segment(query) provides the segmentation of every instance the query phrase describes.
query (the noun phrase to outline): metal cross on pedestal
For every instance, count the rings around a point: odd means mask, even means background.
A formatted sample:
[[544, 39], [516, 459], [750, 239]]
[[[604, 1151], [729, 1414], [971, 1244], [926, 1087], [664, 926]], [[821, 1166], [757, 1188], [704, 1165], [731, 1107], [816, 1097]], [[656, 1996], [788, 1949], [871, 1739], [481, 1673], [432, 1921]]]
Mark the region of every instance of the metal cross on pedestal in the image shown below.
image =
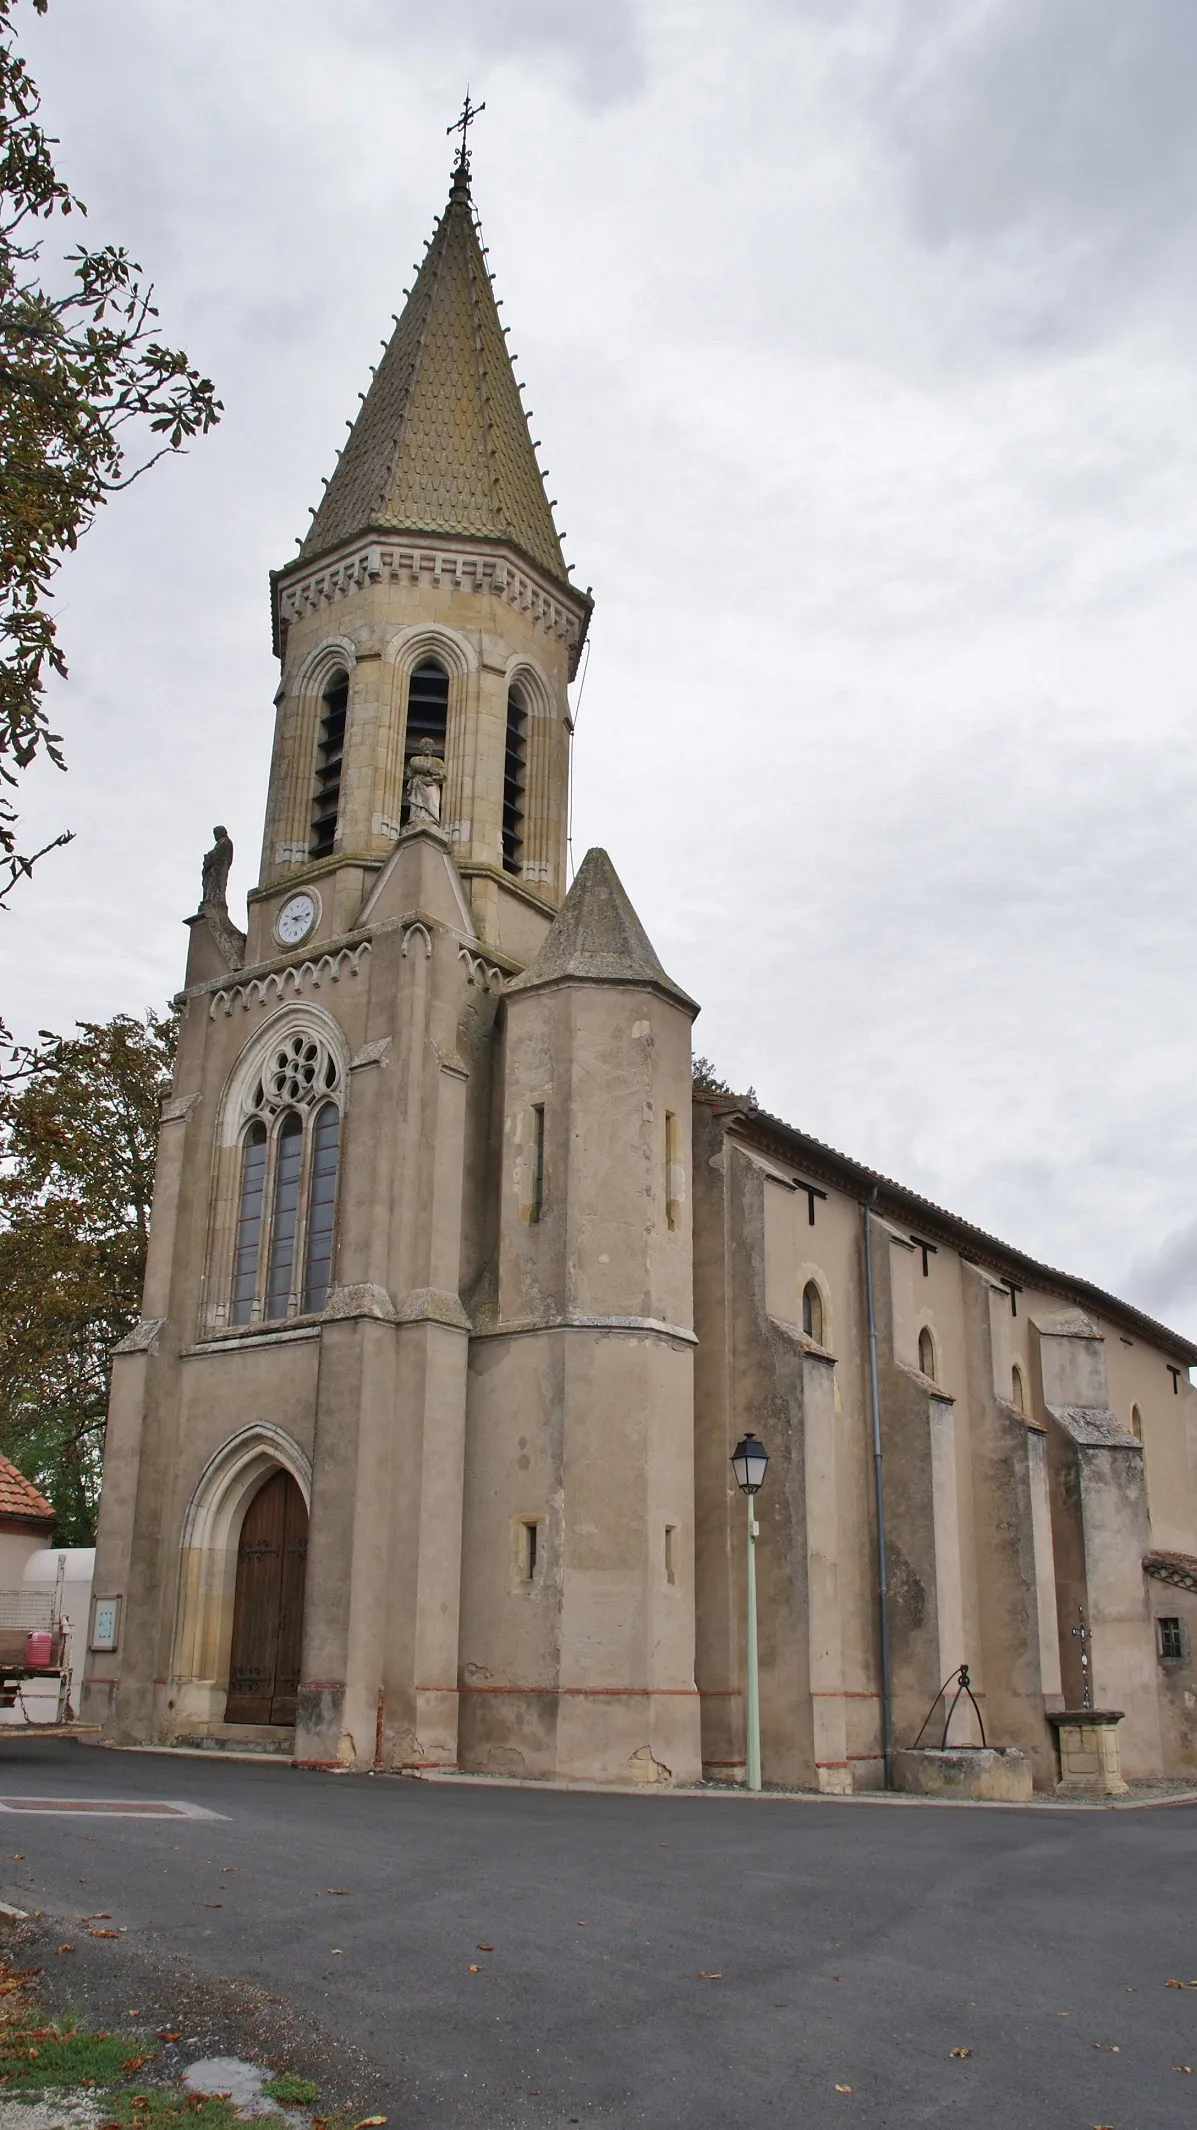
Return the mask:
[[468, 129], [476, 118], [486, 107], [485, 101], [477, 106], [471, 104], [468, 86], [462, 111], [457, 121], [446, 129], [447, 136], [457, 132], [461, 133], [461, 145], [459, 163], [469, 167]]
[[1072, 1629], [1073, 1637], [1079, 1639], [1081, 1645], [1080, 1658], [1082, 1673], [1082, 1696], [1081, 1705], [1085, 1710], [1093, 1707], [1090, 1679], [1090, 1662], [1087, 1645], [1091, 1637], [1086, 1625], [1083, 1607], [1078, 1607], [1079, 1625]]

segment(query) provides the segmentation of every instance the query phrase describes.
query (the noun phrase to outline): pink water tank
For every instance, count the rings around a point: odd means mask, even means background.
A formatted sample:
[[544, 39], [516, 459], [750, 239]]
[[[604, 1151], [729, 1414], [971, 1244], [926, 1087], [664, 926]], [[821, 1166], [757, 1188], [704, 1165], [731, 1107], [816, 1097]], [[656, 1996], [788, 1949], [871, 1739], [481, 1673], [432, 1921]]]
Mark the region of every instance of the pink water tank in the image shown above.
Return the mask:
[[26, 1665], [33, 1669], [50, 1667], [52, 1661], [53, 1641], [52, 1633], [47, 1630], [36, 1630], [28, 1633], [26, 1640]]

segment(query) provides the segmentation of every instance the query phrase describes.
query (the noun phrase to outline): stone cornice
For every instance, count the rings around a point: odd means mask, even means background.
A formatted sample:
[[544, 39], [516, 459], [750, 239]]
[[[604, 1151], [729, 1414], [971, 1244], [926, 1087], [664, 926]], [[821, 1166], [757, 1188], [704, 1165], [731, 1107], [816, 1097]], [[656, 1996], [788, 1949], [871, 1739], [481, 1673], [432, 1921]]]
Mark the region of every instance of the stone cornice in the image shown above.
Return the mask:
[[317, 558], [299, 558], [271, 576], [273, 642], [276, 656], [283, 657], [288, 623], [332, 604], [363, 585], [387, 581], [438, 585], [499, 597], [525, 613], [557, 641], [568, 645], [571, 679], [576, 671], [592, 608], [590, 597], [559, 583], [510, 544], [459, 537], [373, 529]]

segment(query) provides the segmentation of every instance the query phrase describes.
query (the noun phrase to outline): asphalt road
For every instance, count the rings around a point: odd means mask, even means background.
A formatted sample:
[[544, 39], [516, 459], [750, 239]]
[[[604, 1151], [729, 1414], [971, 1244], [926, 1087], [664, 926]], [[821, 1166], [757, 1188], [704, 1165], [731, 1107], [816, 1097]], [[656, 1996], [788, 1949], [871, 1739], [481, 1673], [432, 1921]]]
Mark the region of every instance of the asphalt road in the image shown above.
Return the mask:
[[[578, 2126], [597, 2130], [760, 2130], [760, 2126], [976, 2126], [976, 2130], [1191, 2130], [1197, 2118], [1197, 1993], [1164, 1985], [1197, 1977], [1193, 1859], [1197, 1806], [1128, 1812], [955, 1810], [727, 1798], [609, 1797], [332, 1776], [171, 1756], [121, 1754], [27, 1737], [0, 1745], [0, 1801], [16, 1796], [189, 1800], [224, 1818], [172, 1820], [0, 1814], [3, 1898], [46, 1913], [52, 1946], [68, 1933], [118, 1997], [157, 1969], [287, 2000], [306, 2027], [360, 2052], [392, 2130]], [[91, 1927], [120, 1929], [120, 1940], [91, 1940]]]

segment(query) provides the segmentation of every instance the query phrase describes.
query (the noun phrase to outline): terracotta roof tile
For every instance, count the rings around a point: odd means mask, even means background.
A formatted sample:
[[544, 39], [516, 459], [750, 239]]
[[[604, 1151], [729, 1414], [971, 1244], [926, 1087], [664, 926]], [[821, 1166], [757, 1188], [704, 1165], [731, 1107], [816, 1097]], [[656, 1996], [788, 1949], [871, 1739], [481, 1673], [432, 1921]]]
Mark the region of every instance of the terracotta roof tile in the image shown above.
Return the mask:
[[7, 1518], [17, 1517], [40, 1522], [53, 1521], [55, 1517], [54, 1507], [33, 1485], [10, 1460], [0, 1455], [0, 1517]]

